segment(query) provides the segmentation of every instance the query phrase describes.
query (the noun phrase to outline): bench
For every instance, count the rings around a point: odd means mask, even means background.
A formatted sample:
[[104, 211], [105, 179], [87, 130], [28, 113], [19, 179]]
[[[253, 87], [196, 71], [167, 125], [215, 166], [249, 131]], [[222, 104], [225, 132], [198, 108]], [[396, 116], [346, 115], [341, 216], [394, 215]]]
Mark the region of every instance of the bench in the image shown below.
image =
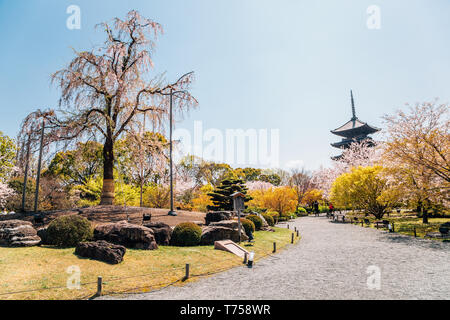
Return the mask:
[[345, 223], [346, 221], [346, 215], [344, 214], [334, 214], [333, 219], [333, 221], [338, 222], [340, 222]]
[[143, 221], [151, 221], [151, 216], [153, 215], [149, 214], [143, 214]]

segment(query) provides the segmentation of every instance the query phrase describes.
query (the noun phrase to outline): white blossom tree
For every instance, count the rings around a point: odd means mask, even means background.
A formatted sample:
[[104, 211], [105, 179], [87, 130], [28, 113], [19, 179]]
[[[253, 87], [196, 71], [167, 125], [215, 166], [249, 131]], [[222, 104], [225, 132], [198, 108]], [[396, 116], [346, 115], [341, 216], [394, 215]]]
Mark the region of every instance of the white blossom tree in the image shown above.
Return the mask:
[[187, 74], [174, 83], [166, 84], [163, 75], [150, 76], [149, 73], [153, 67], [152, 55], [157, 37], [163, 32], [162, 25], [143, 17], [136, 11], [130, 11], [124, 20], [115, 18], [111, 24], [106, 22], [97, 25], [106, 33], [106, 39], [103, 45], [95, 47], [90, 51], [74, 51], [75, 57], [67, 67], [53, 74], [52, 80], [61, 90], [60, 106], [58, 110], [46, 114], [45, 119], [49, 136], [58, 141], [72, 141], [94, 136], [103, 141], [103, 185], [101, 204], [110, 205], [114, 199], [114, 166], [115, 160], [114, 145], [124, 132], [135, 130], [143, 116], [155, 127], [159, 127], [169, 114], [168, 97], [173, 92], [175, 111], [184, 111], [196, 105], [197, 101], [187, 92], [193, 79], [193, 74]]
[[356, 142], [351, 144], [349, 148], [344, 150], [341, 159], [333, 161], [332, 166], [328, 168], [321, 167], [321, 168], [313, 173], [312, 183], [317, 188], [323, 191], [325, 197], [329, 197], [332, 185], [336, 178], [345, 173], [350, 172], [352, 168], [361, 166], [363, 167], [372, 166], [378, 163], [381, 158], [381, 144], [375, 144], [375, 146], [370, 146], [368, 143], [364, 142]]

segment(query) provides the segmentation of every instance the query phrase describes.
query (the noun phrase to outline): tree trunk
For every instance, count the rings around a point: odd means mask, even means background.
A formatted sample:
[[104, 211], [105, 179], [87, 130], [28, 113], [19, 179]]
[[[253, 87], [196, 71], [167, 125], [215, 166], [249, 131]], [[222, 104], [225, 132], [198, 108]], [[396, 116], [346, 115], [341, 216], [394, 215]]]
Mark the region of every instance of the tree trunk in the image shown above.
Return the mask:
[[101, 200], [100, 205], [113, 205], [114, 201], [114, 193], [115, 189], [114, 178], [113, 171], [114, 173], [114, 157], [113, 142], [111, 138], [107, 138], [105, 142], [103, 150], [104, 162], [103, 186], [102, 191]]
[[140, 187], [140, 207], [143, 207], [143, 184], [141, 180]]

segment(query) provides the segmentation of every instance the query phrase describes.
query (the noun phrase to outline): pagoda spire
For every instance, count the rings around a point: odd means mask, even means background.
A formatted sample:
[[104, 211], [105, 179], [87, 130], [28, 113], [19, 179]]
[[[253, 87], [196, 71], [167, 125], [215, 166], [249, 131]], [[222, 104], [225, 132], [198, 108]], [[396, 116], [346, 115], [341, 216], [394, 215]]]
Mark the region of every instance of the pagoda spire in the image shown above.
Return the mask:
[[357, 119], [356, 114], [354, 100], [352, 90], [351, 91], [351, 96], [352, 112], [352, 119], [353, 121]]

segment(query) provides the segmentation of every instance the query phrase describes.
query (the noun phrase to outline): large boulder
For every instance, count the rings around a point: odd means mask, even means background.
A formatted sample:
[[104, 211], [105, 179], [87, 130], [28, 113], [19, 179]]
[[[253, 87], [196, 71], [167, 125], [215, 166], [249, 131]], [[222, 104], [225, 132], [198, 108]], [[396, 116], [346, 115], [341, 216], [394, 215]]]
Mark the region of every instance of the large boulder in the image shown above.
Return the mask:
[[0, 221], [0, 245], [12, 247], [26, 247], [38, 245], [41, 241], [41, 238], [37, 234], [36, 230], [33, 228], [32, 223], [28, 221], [18, 220], [8, 220], [4, 221]]
[[[200, 245], [213, 245], [215, 241], [227, 240], [231, 240], [235, 242], [239, 242], [239, 233], [237, 229], [235, 229], [219, 226], [209, 226], [202, 230]], [[241, 231], [241, 241], [245, 241], [249, 239], [248, 238], [243, 229]]]
[[211, 226], [218, 226], [225, 227], [233, 229], [237, 229], [238, 227], [238, 220], [221, 220], [223, 221], [216, 222], [212, 222], [208, 225]]
[[231, 219], [231, 213], [226, 211], [211, 211], [213, 212], [208, 212], [205, 217], [205, 224], [208, 225], [212, 222], [218, 222], [223, 220], [227, 220]]
[[152, 229], [154, 234], [155, 239], [158, 245], [169, 245], [173, 230], [170, 226], [162, 222], [146, 222], [148, 223], [144, 223], [144, 227], [146, 227]]
[[154, 235], [154, 233], [152, 229], [139, 225], [131, 224], [125, 221], [119, 221], [121, 222], [104, 224], [96, 226], [94, 230], [94, 236], [95, 240], [104, 240], [116, 244], [122, 245], [128, 248], [132, 248], [149, 250], [153, 250], [158, 248]]
[[75, 250], [75, 254], [81, 257], [89, 258], [101, 261], [112, 264], [117, 264], [123, 261], [123, 257], [126, 252], [126, 248], [121, 245], [115, 245], [103, 240], [92, 242], [82, 242], [78, 244]]

